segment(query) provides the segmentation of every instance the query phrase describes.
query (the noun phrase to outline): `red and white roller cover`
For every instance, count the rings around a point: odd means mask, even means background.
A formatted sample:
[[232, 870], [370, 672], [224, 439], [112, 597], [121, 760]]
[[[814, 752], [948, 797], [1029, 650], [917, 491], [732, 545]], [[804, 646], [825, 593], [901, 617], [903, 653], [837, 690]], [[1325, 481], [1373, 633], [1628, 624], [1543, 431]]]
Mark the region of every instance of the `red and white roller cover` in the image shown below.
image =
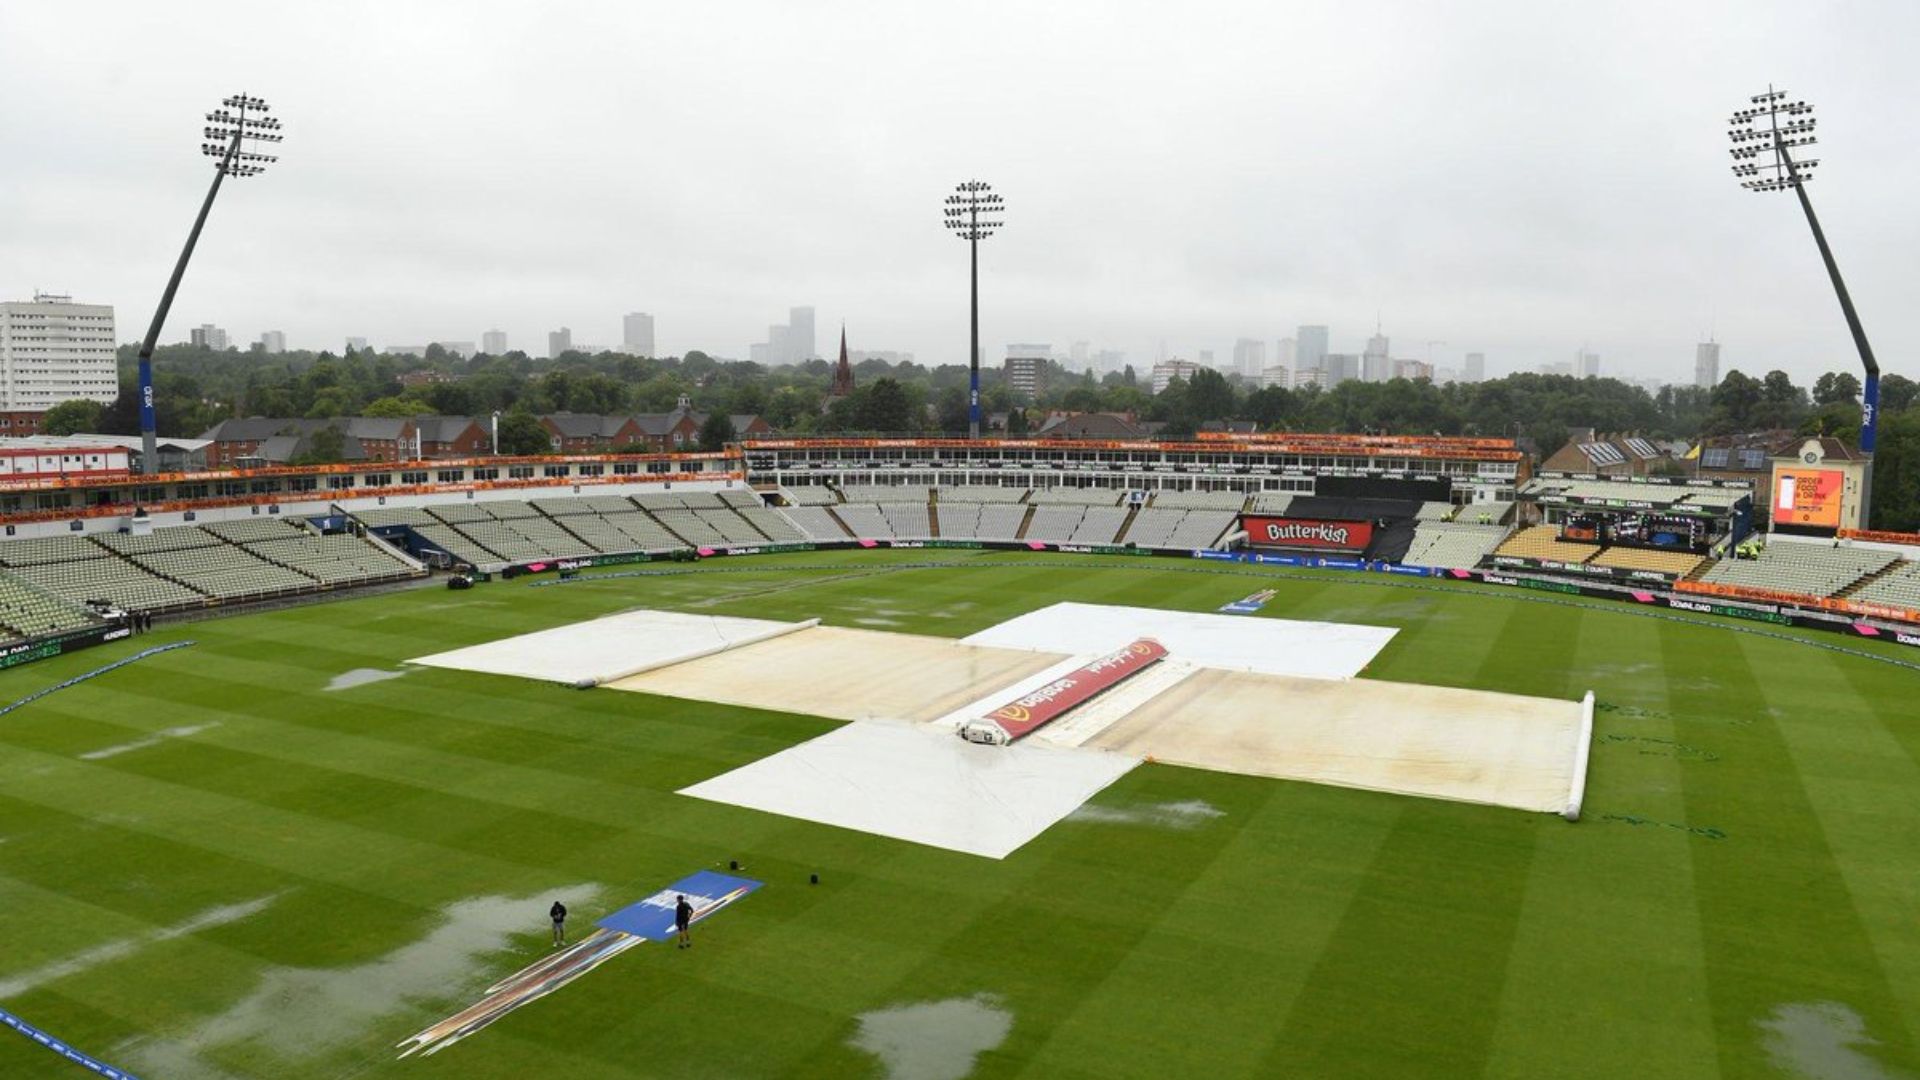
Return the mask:
[[[1166, 657], [1169, 653], [1158, 641], [1143, 637], [1112, 653], [1100, 657], [996, 709], [961, 729], [962, 736], [973, 741], [1001, 743], [1016, 741]], [[1004, 733], [1004, 738], [982, 738], [995, 728]]]

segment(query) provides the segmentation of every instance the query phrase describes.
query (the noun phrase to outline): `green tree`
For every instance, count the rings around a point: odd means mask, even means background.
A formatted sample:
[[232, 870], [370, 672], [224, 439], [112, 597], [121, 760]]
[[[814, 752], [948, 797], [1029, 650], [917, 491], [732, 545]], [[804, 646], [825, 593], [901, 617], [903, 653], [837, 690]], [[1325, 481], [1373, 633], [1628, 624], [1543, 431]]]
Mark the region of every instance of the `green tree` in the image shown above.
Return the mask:
[[403, 418], [429, 414], [431, 410], [421, 401], [406, 397], [383, 397], [370, 402], [360, 410], [360, 416], [376, 418]]
[[891, 377], [883, 377], [857, 391], [854, 397], [858, 400], [854, 415], [854, 426], [860, 430], [888, 433], [894, 433], [915, 430], [917, 426], [912, 423], [909, 397], [901, 384]]
[[501, 453], [509, 455], [539, 455], [553, 452], [551, 436], [530, 411], [516, 410], [501, 417], [499, 423], [499, 444]]
[[1199, 421], [1212, 421], [1231, 419], [1235, 414], [1235, 400], [1233, 388], [1221, 373], [1210, 368], [1202, 368], [1194, 374], [1188, 388], [1188, 411]]
[[1024, 407], [1016, 405], [1008, 410], [1005, 431], [1008, 436], [1026, 435], [1030, 430], [1027, 414]]
[[1920, 531], [1920, 408], [1907, 408], [1886, 416], [1880, 426], [1874, 464], [1873, 493], [1870, 527], [1896, 531]]
[[329, 425], [315, 432], [308, 438], [306, 449], [292, 458], [290, 463], [297, 465], [333, 464], [343, 462], [345, 455], [345, 436], [337, 425]]
[[706, 451], [718, 451], [724, 449], [726, 444], [735, 440], [736, 431], [729, 415], [725, 412], [715, 411], [709, 415], [700, 427], [698, 438], [699, 449]]
[[1920, 384], [1899, 374], [1887, 374], [1880, 382], [1880, 397], [1881, 407], [1884, 412], [1894, 412], [1906, 409], [1913, 405], [1920, 394]]
[[106, 411], [105, 407], [99, 403], [84, 399], [73, 399], [58, 404], [48, 409], [42, 416], [42, 429], [48, 435], [70, 435], [80, 433], [101, 434]]
[[1861, 392], [1860, 380], [1850, 373], [1842, 372], [1838, 373], [1830, 372], [1818, 377], [1813, 386], [1812, 393], [1813, 402], [1817, 405], [1828, 405], [1841, 402], [1853, 402], [1859, 399]]

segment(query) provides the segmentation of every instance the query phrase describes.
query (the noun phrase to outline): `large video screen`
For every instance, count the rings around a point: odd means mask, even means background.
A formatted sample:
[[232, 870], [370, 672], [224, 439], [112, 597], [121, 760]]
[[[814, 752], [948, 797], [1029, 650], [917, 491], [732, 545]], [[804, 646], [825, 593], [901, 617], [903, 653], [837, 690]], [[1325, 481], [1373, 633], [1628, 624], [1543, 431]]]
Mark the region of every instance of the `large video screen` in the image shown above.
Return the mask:
[[1846, 474], [1838, 469], [1780, 468], [1774, 472], [1771, 519], [1776, 523], [1831, 528], [1837, 528], [1841, 521], [1841, 506]]

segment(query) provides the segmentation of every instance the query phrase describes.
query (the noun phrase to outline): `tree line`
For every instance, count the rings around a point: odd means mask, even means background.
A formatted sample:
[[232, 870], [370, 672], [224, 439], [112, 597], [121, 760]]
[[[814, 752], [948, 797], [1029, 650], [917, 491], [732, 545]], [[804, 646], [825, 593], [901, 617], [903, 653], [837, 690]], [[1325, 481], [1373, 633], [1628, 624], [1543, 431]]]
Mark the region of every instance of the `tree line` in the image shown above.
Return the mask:
[[[545, 435], [533, 417], [548, 412], [614, 413], [671, 411], [684, 396], [698, 412], [759, 415], [785, 434], [938, 434], [967, 430], [967, 368], [867, 360], [855, 366], [856, 390], [845, 398], [831, 398], [832, 364], [821, 359], [780, 367], [716, 359], [700, 351], [660, 359], [609, 352], [534, 359], [521, 352], [460, 358], [435, 345], [423, 356], [298, 351], [278, 354], [174, 345], [156, 351], [156, 410], [162, 435], [192, 438], [231, 416], [332, 417], [501, 414], [502, 449], [545, 449]], [[1009, 433], [1027, 432], [1052, 411], [1117, 413], [1160, 424], [1162, 437], [1184, 437], [1213, 422], [1244, 420], [1270, 430], [1519, 437], [1545, 458], [1584, 428], [1675, 440], [1781, 428], [1855, 442], [1860, 420], [1860, 380], [1849, 372], [1827, 373], [1805, 388], [1777, 369], [1757, 378], [1732, 370], [1713, 389], [1670, 385], [1653, 394], [1620, 380], [1523, 373], [1472, 384], [1405, 380], [1304, 388], [1261, 387], [1207, 368], [1155, 395], [1132, 367], [1098, 377], [1050, 363], [1037, 394], [1018, 393], [994, 367], [982, 369], [982, 411], [1002, 416]], [[1882, 528], [1920, 529], [1920, 384], [1893, 373], [1882, 381], [1881, 441], [1876, 469], [1875, 525]], [[49, 432], [138, 433], [135, 347], [120, 350], [121, 394], [111, 406], [71, 401], [48, 412]], [[731, 425], [711, 420], [702, 442], [722, 442]], [[402, 384], [409, 373], [433, 373], [444, 380]]]

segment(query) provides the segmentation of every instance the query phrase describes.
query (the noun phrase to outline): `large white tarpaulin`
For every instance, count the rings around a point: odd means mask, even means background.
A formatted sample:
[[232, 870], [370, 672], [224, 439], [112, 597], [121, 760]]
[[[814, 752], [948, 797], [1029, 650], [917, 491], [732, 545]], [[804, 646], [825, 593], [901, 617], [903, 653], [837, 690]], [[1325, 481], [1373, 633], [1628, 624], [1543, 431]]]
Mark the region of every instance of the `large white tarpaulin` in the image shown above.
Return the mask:
[[1136, 766], [1139, 759], [1127, 755], [1042, 745], [982, 746], [969, 743], [944, 730], [881, 724], [856, 723], [685, 789], [680, 794], [992, 858], [1004, 858]]
[[417, 658], [412, 663], [445, 668], [518, 676], [575, 685], [595, 685], [645, 671], [767, 640], [814, 625], [817, 620], [793, 623], [648, 610], [638, 610]]
[[1104, 654], [1123, 647], [1136, 637], [1151, 637], [1165, 646], [1171, 656], [1202, 667], [1314, 678], [1350, 678], [1360, 673], [1396, 634], [1395, 628], [1063, 602], [1018, 617], [963, 639], [970, 644], [1080, 655]]

